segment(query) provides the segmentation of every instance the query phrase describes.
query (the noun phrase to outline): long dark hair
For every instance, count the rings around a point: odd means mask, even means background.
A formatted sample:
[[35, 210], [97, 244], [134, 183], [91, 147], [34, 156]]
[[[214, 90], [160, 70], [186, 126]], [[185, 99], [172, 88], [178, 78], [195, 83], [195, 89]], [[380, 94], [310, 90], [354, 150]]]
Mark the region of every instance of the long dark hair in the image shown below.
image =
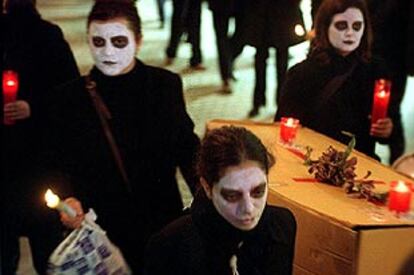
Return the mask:
[[220, 178], [224, 175], [226, 169], [231, 166], [235, 166], [240, 164], [244, 161], [249, 160], [258, 162], [263, 171], [267, 174], [271, 166], [275, 163], [275, 159], [268, 151], [258, 137], [248, 130], [244, 128], [231, 126], [226, 126], [221, 128], [211, 130], [207, 133], [202, 142], [198, 157], [198, 163], [197, 167], [199, 176], [204, 178], [208, 184], [212, 185], [218, 182]]
[[368, 11], [366, 4], [364, 0], [324, 0], [321, 6], [320, 6], [316, 15], [315, 24], [315, 37], [311, 44], [310, 57], [317, 57], [322, 63], [329, 63], [329, 56], [327, 52], [333, 49], [328, 37], [328, 31], [334, 15], [336, 14], [345, 12], [349, 8], [357, 8], [362, 12], [364, 19], [364, 32], [359, 47], [355, 50], [355, 54], [362, 60], [366, 62], [370, 61], [371, 55], [372, 33], [372, 29]]
[[141, 25], [141, 21], [137, 9], [135, 5], [135, 1], [131, 0], [96, 0], [94, 5], [91, 10], [88, 16], [87, 23], [87, 27], [89, 27], [90, 23], [95, 20], [103, 21], [107, 21], [112, 19], [123, 18], [128, 22], [128, 26], [130, 30], [134, 33], [136, 38], [138, 39], [142, 36]]

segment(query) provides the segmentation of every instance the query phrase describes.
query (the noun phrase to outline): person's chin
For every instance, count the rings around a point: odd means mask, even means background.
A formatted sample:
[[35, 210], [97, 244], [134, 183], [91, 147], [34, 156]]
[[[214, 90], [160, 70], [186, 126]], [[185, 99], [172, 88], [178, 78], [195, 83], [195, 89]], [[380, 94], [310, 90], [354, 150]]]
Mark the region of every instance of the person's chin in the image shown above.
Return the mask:
[[256, 218], [252, 218], [248, 219], [238, 220], [232, 224], [239, 229], [244, 231], [248, 231], [254, 229], [256, 226], [258, 222]]

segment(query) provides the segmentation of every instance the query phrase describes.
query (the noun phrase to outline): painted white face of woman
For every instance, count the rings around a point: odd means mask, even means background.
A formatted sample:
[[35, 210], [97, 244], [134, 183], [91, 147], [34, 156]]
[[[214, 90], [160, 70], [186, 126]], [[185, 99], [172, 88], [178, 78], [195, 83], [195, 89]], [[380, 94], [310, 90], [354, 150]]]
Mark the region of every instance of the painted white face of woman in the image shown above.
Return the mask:
[[137, 51], [137, 45], [134, 33], [127, 27], [127, 21], [124, 19], [116, 19], [108, 21], [92, 21], [89, 27], [88, 36], [88, 41], [91, 53], [95, 62], [96, 67], [104, 74], [110, 76], [114, 76], [128, 73], [135, 66], [135, 55]]
[[246, 231], [254, 229], [257, 225], [263, 213], [266, 203], [268, 191], [267, 178], [265, 172], [260, 168], [258, 163], [254, 161], [245, 161], [240, 165], [227, 168], [225, 175], [213, 186], [207, 194], [212, 201], [219, 214], [227, 220], [231, 224], [238, 229]]
[[333, 16], [332, 21], [329, 27], [328, 32], [328, 37], [331, 44], [336, 50], [340, 55], [345, 56], [357, 49], [360, 44], [364, 31], [364, 20], [362, 12], [357, 8], [348, 8], [345, 12], [336, 14]]

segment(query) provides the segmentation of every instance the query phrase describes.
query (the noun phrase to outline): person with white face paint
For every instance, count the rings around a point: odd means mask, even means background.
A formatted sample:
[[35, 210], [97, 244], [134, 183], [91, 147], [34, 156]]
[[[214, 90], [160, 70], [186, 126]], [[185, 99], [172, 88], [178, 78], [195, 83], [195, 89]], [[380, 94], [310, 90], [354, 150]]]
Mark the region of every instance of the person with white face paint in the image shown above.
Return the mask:
[[197, 193], [191, 206], [189, 214], [173, 222], [152, 237], [147, 247], [146, 271], [148, 275], [174, 274], [189, 275], [226, 274], [252, 275], [267, 274], [291, 274], [295, 242], [296, 226], [295, 219], [290, 211], [284, 208], [270, 206], [266, 204], [268, 192], [268, 171], [274, 162], [274, 158], [255, 135], [246, 129], [231, 126], [212, 130], [204, 137], [199, 153], [198, 168], [202, 188]]
[[341, 132], [346, 131], [355, 134], [357, 142], [356, 149], [372, 157], [379, 159], [375, 154], [375, 143], [378, 141], [382, 143], [388, 142], [393, 130], [393, 120], [396, 114], [393, 110], [389, 110], [389, 117], [379, 120], [371, 125], [370, 118], [375, 80], [381, 78], [388, 78], [389, 74], [383, 65], [371, 56], [371, 41], [372, 32], [366, 5], [363, 0], [325, 0], [318, 9], [315, 21], [315, 37], [311, 43], [311, 48], [307, 59], [291, 68], [288, 73], [287, 79], [282, 88], [280, 103], [275, 118], [275, 122], [284, 116], [295, 117], [299, 119], [302, 125], [308, 127], [346, 144], [350, 139]]
[[[62, 214], [62, 222], [70, 228], [77, 228], [83, 220], [83, 209], [92, 207], [98, 215], [98, 223], [107, 233], [111, 241], [119, 247], [134, 274], [142, 274], [143, 254], [146, 241], [150, 235], [181, 215], [183, 207], [175, 176], [176, 168], [180, 169], [191, 190], [195, 189], [197, 178], [193, 166], [199, 140], [193, 130], [194, 125], [185, 108], [182, 91], [182, 83], [179, 76], [163, 69], [148, 66], [135, 57], [142, 42], [141, 23], [134, 2], [126, 0], [97, 0], [88, 17], [88, 42], [95, 64], [88, 76], [97, 84], [95, 91], [107, 107], [103, 108], [101, 101], [96, 104], [103, 112], [118, 148], [118, 158], [114, 152], [101, 125], [94, 103], [85, 86], [91, 83], [81, 78], [57, 89], [53, 94], [53, 101], [48, 106], [50, 114], [49, 130], [47, 141], [51, 157], [48, 166], [69, 177], [67, 181], [72, 192], [57, 192], [62, 197], [74, 196], [66, 201], [77, 211], [78, 216], [74, 219]], [[119, 165], [119, 158], [123, 163], [123, 171]]]

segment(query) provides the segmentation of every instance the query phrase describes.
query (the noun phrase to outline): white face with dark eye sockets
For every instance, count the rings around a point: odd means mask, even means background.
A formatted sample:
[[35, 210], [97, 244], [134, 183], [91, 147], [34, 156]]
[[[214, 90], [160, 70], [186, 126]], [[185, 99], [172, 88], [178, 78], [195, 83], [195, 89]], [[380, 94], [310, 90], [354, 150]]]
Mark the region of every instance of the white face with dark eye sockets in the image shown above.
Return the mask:
[[266, 204], [268, 190], [267, 177], [265, 173], [258, 163], [254, 161], [246, 161], [239, 165], [228, 167], [223, 177], [215, 184], [211, 187], [206, 184], [203, 185], [207, 195], [210, 198], [218, 213], [232, 225], [241, 230], [248, 231], [254, 229], [259, 222]]
[[345, 12], [336, 14], [333, 17], [330, 25], [328, 31], [328, 35], [329, 41], [333, 47], [340, 55], [345, 56], [349, 54], [358, 48], [360, 44], [364, 31], [364, 18], [362, 12], [357, 8], [351, 7], [353, 8], [348, 8]]
[[88, 35], [88, 41], [91, 53], [95, 62], [96, 67], [104, 74], [110, 76], [114, 76], [124, 74], [132, 70], [135, 64], [135, 55], [137, 51], [137, 45], [134, 33], [128, 28], [126, 19], [114, 19], [109, 21], [92, 21], [89, 26]]

